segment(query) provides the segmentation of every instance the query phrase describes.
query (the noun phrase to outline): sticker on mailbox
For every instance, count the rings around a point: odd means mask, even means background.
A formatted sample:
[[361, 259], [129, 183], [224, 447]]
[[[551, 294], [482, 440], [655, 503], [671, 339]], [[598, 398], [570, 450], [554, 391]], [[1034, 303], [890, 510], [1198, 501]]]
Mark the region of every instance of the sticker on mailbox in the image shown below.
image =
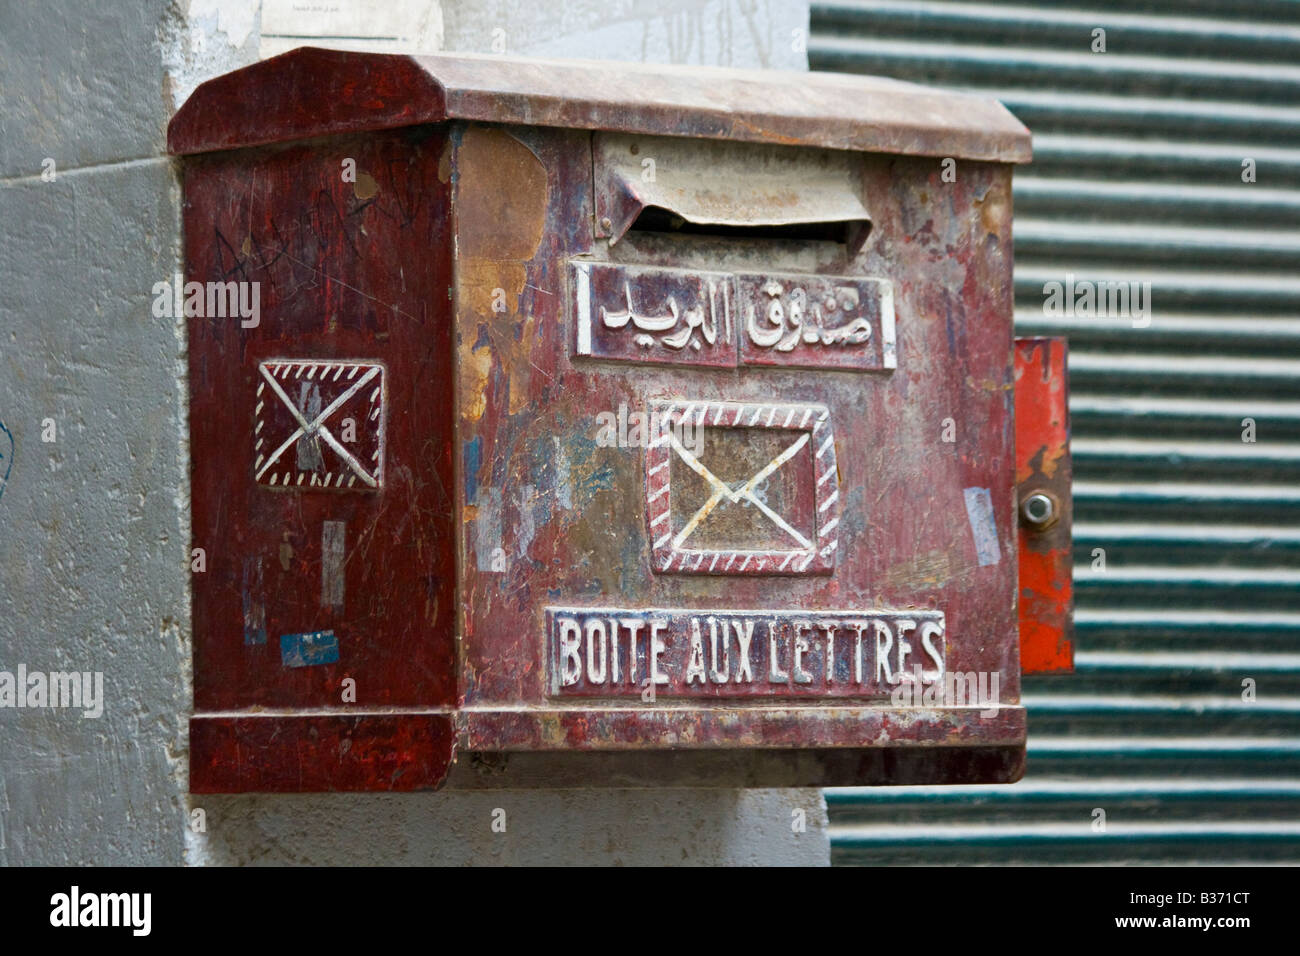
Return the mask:
[[942, 681], [948, 668], [944, 613], [933, 609], [845, 611], [787, 610], [641, 610], [547, 607], [546, 635], [551, 697], [642, 698], [652, 685], [656, 697], [779, 697], [858, 698], [889, 695], [910, 681], [926, 684]]
[[[806, 403], [686, 402], [651, 402], [651, 419], [660, 425], [646, 453], [646, 503], [655, 572], [730, 575], [831, 573], [836, 563], [840, 514], [839, 477], [829, 412], [825, 405]], [[689, 447], [682, 440], [688, 429], [694, 439]]]
[[305, 490], [374, 490], [382, 487], [385, 413], [384, 367], [376, 362], [278, 359], [260, 362], [256, 384], [253, 436], [254, 475], [259, 486]]

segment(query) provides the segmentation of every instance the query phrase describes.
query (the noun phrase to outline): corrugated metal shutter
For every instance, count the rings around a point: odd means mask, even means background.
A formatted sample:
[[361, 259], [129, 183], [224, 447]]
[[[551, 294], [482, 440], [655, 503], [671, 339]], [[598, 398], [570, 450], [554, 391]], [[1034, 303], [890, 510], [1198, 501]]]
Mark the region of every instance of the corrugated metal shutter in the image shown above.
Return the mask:
[[[811, 68], [871, 73], [984, 93], [1002, 100], [1035, 134], [1035, 163], [1016, 176], [1016, 319], [1020, 334], [1067, 334], [1070, 339], [1076, 494], [1077, 675], [1025, 681], [1030, 718], [1029, 772], [1013, 786], [828, 790], [836, 862], [1300, 861], [1300, 3], [1293, 0], [1095, 0], [1082, 9], [1047, 3], [883, 2], [813, 4]], [[1066, 276], [1152, 282], [1151, 327], [1137, 330], [1129, 319], [1045, 319], [1043, 284]], [[1242, 183], [1242, 159], [1257, 161], [1257, 183]], [[1104, 28], [1107, 53], [1092, 53], [1093, 29]], [[1256, 420], [1257, 442], [1242, 442], [1244, 418]], [[1106, 832], [1093, 830], [1093, 809], [1106, 810]], [[1256, 681], [1256, 701], [1241, 699], [1245, 678]], [[1105, 549], [1105, 572], [1093, 571], [1094, 549]]]

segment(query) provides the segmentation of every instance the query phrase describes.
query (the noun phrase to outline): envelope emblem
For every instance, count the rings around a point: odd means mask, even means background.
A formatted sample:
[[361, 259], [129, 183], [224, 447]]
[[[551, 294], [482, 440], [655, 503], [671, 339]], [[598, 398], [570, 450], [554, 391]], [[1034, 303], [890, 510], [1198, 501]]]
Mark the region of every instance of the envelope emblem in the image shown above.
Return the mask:
[[652, 439], [646, 453], [646, 514], [656, 573], [744, 574], [808, 574], [833, 572], [837, 555], [840, 512], [838, 468], [828, 408], [816, 403], [690, 402], [651, 402]]
[[382, 486], [385, 412], [384, 366], [374, 362], [278, 359], [260, 362], [256, 383], [253, 448], [255, 482], [266, 487], [323, 490], [377, 490]]

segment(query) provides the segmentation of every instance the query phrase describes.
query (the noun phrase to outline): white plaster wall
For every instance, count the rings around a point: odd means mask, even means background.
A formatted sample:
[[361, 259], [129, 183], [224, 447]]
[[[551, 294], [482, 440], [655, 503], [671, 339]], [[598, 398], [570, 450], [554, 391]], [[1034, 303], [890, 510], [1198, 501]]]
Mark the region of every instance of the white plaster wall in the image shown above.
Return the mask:
[[[151, 287], [179, 269], [179, 193], [176, 164], [164, 155], [165, 126], [174, 110], [201, 81], [278, 51], [279, 36], [261, 34], [264, 17], [280, 32], [318, 33], [322, 44], [361, 47], [419, 49], [574, 56], [804, 69], [807, 3], [757, 0], [547, 0], [543, 3], [409, 1], [382, 5], [389, 20], [350, 16], [346, 0], [337, 22], [294, 25], [292, 3], [255, 0], [152, 0], [128, 5], [54, 0], [41, 4], [0, 4], [0, 380], [0, 420], [14, 436], [12, 472], [0, 492], [0, 669], [103, 671], [106, 703], [101, 719], [85, 719], [76, 711], [0, 709], [0, 864], [107, 864], [394, 863], [827, 864], [825, 804], [816, 790], [561, 791], [516, 793], [195, 797], [187, 795], [186, 723], [190, 706], [188, 462], [184, 327], [150, 314]], [[204, 809], [206, 830], [196, 834], [189, 825], [195, 807]], [[57, 440], [42, 442], [42, 421], [55, 420]], [[496, 809], [505, 810], [505, 833], [492, 829]], [[56, 162], [53, 182], [40, 176], [46, 158]], [[800, 810], [807, 829], [791, 826]]]
[[[456, 794], [233, 796], [194, 798], [206, 811], [209, 833], [191, 847], [189, 861], [196, 864], [317, 865], [825, 865], [829, 860], [824, 802], [818, 790], [672, 790], [593, 790], [460, 793]], [[793, 810], [802, 810], [806, 829], [795, 832]]]

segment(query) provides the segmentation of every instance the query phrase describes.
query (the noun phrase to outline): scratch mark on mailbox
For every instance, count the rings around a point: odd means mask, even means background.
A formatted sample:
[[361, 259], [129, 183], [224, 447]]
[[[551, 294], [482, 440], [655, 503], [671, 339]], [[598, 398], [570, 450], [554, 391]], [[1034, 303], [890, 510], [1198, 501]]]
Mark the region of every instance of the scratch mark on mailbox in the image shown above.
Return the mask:
[[332, 607], [338, 610], [343, 609], [345, 594], [345, 579], [344, 575], [346, 523], [341, 521], [324, 521], [322, 529], [322, 579], [321, 604], [325, 607]]
[[263, 585], [262, 558], [246, 557], [243, 564], [242, 601], [244, 624], [244, 643], [248, 645], [261, 645], [266, 643], [265, 607]]

